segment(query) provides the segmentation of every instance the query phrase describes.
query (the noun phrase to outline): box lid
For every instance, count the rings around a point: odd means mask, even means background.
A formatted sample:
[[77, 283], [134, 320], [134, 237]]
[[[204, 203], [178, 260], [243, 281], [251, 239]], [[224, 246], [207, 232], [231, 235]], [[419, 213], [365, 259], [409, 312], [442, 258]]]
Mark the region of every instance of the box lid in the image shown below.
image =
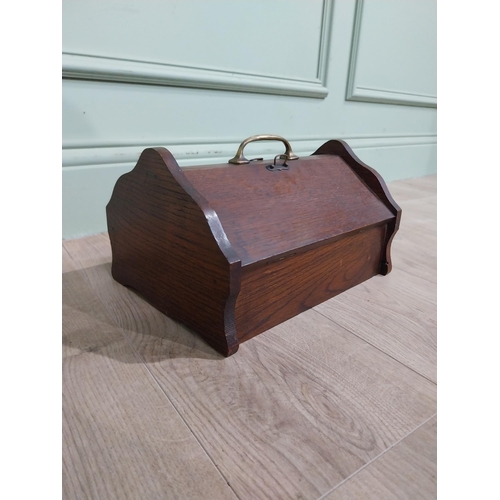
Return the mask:
[[[321, 148], [314, 155], [287, 162], [289, 170], [273, 171], [265, 169], [272, 161], [258, 161], [243, 165], [232, 165], [228, 164], [182, 169], [186, 178], [217, 214], [229, 241], [240, 258], [243, 266], [282, 255], [338, 238], [348, 233], [360, 231], [395, 219], [399, 207], [390, 205], [373, 183], [367, 182], [348, 162], [350, 157], [339, 154], [322, 154]], [[363, 166], [377, 176], [380, 182], [378, 174], [368, 167]], [[340, 141], [329, 141], [343, 146]]]

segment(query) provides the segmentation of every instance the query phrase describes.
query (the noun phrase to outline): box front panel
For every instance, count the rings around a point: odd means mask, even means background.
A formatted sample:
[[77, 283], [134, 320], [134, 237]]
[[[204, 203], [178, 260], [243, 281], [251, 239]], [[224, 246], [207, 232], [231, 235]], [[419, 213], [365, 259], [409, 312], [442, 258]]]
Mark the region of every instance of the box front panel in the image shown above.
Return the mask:
[[237, 337], [240, 342], [247, 340], [331, 298], [379, 273], [381, 257], [385, 242], [386, 224], [349, 235], [335, 241], [301, 253], [292, 254], [280, 260], [259, 266], [247, 266], [242, 268], [243, 273], [240, 292], [236, 304], [236, 327]]

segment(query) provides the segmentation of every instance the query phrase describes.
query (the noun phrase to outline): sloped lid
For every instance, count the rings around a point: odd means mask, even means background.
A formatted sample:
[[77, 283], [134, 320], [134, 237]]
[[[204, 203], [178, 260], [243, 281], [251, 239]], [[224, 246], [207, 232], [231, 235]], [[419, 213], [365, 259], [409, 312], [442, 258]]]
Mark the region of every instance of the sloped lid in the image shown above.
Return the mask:
[[207, 201], [217, 214], [231, 245], [240, 257], [242, 265], [247, 265], [327, 240], [383, 223], [395, 217], [393, 212], [376, 196], [340, 156], [330, 155], [316, 155], [288, 162], [289, 170], [275, 171], [265, 170], [270, 160], [254, 162], [244, 165], [215, 165], [208, 168], [186, 169], [182, 171], [191, 184]]

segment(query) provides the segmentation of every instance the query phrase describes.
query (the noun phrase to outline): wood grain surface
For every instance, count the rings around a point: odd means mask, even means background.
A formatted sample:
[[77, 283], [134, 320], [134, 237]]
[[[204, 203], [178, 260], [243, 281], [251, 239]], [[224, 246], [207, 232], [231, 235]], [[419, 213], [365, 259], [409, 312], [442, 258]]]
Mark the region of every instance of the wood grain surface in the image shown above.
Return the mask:
[[258, 161], [243, 165], [186, 171], [185, 175], [194, 187], [205, 196], [208, 202], [218, 215], [230, 242], [240, 257], [243, 266], [258, 262], [289, 251], [327, 240], [351, 231], [368, 227], [394, 218], [394, 213], [363, 183], [342, 158], [328, 155], [302, 158], [289, 162], [289, 171], [271, 172], [264, 169], [269, 162]]
[[63, 277], [63, 474], [63, 499], [139, 499], [236, 498], [202, 447], [132, 348], [120, 329], [109, 317], [96, 295], [92, 292], [81, 271], [69, 271]]
[[[416, 179], [416, 183], [427, 187], [419, 200], [417, 187], [411, 188], [411, 181], [400, 181], [391, 184], [391, 192], [406, 193], [410, 200], [400, 202], [406, 215], [393, 244], [394, 269], [391, 274], [383, 278], [377, 277], [315, 308], [317, 310], [345, 328], [407, 365], [432, 381], [436, 382], [436, 333], [437, 323], [436, 310], [437, 306], [436, 285], [436, 195], [429, 196], [429, 180]], [[366, 314], [357, 314], [362, 309]]]
[[170, 152], [164, 148], [148, 148], [142, 154], [134, 169], [118, 179], [110, 201], [106, 208], [110, 240], [113, 251], [112, 276], [121, 284], [135, 289], [159, 310], [181, 321], [202, 334], [211, 345], [226, 355], [232, 354], [238, 350], [234, 320], [234, 306], [240, 283], [239, 276], [241, 264], [225, 235], [217, 215], [187, 181]]
[[385, 275], [392, 270], [391, 245], [394, 237], [400, 226], [402, 211], [398, 204], [396, 203], [385, 182], [379, 173], [359, 159], [347, 143], [342, 140], [330, 140], [321, 146], [313, 155], [335, 155], [344, 161], [372, 192], [376, 194], [379, 199], [394, 216], [394, 219], [389, 223], [386, 238], [384, 255], [383, 256], [381, 274]]
[[327, 500], [361, 499], [366, 500], [425, 500], [437, 498], [437, 488], [436, 447], [437, 421], [436, 416], [432, 418], [396, 445], [322, 499]]
[[418, 182], [406, 181], [390, 185], [391, 192], [407, 193], [412, 217], [403, 219], [394, 244], [394, 268], [390, 276], [376, 278], [287, 321], [241, 345], [238, 355], [226, 359], [207, 345], [203, 339], [149, 305], [142, 297], [111, 279], [110, 243], [106, 234], [63, 243], [63, 391], [64, 411], [63, 486], [65, 499], [123, 498], [158, 499], [328, 499], [346, 498], [391, 499], [435, 498], [435, 429], [436, 395], [435, 374], [435, 270], [421, 258], [412, 269], [402, 267], [403, 258], [412, 260], [413, 242], [420, 242], [420, 251], [432, 255], [435, 238], [435, 217], [431, 203], [433, 179]]
[[[397, 256], [397, 267], [409, 273], [435, 283], [437, 278], [437, 222], [436, 218], [437, 206], [437, 196], [426, 196], [419, 199], [404, 200], [403, 205], [408, 219], [402, 228], [402, 234], [394, 243], [394, 251]], [[396, 189], [404, 183], [396, 184]]]
[[384, 278], [376, 277], [316, 307], [315, 309], [343, 327], [410, 367], [430, 380], [436, 382], [436, 336], [437, 320], [434, 311], [436, 307], [436, 289], [428, 281], [394, 268], [392, 273]]
[[380, 273], [384, 275], [391, 271], [390, 245], [400, 223], [401, 210], [392, 198], [381, 176], [359, 160], [343, 141], [329, 141], [311, 156], [290, 161], [285, 170], [269, 171], [264, 161], [229, 167], [225, 165], [181, 170], [172, 154], [166, 148], [148, 148], [143, 151], [134, 169], [118, 178], [106, 210], [108, 229], [112, 250], [112, 276], [123, 285], [133, 288], [160, 311], [190, 327], [206, 339], [208, 343], [225, 356], [234, 354], [242, 342]]
[[240, 341], [248, 340], [256, 335], [349, 289], [378, 274], [380, 269], [386, 231], [386, 226], [379, 226], [345, 236], [341, 239], [258, 267], [254, 266], [243, 267], [240, 291], [236, 303], [235, 319], [237, 335]]

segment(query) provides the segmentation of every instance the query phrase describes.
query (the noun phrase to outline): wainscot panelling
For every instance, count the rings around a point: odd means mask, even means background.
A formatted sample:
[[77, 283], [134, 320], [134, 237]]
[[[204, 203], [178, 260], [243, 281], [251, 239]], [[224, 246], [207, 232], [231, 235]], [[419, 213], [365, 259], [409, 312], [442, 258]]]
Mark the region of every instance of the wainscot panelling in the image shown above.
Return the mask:
[[[299, 155], [309, 155], [326, 140], [341, 138], [348, 142], [361, 159], [378, 170], [387, 181], [422, 176], [436, 172], [436, 111], [432, 102], [418, 102], [424, 93], [434, 97], [435, 73], [429, 58], [435, 37], [435, 0], [412, 2], [382, 2], [347, 0], [253, 0], [180, 0], [140, 2], [133, 0], [65, 0], [63, 7], [63, 155], [63, 236], [67, 239], [106, 231], [105, 208], [118, 176], [132, 169], [141, 151], [149, 146], [166, 146], [183, 166], [223, 162], [232, 157], [240, 141], [254, 134], [270, 133], [285, 136]], [[281, 143], [256, 143], [244, 150], [250, 155], [270, 158], [283, 149]], [[379, 32], [385, 28], [392, 44], [397, 47], [397, 58], [378, 53], [389, 42]], [[417, 49], [414, 44], [414, 31], [408, 30], [408, 12], [413, 16], [421, 39]], [[391, 95], [379, 99], [363, 87], [376, 88]]]
[[[116, 11], [100, 2], [90, 1], [85, 5], [84, 13], [96, 26], [97, 30], [88, 30], [82, 20], [82, 5], [74, 0], [65, 3], [64, 50], [62, 59], [63, 77], [77, 79], [176, 86], [323, 98], [328, 94], [326, 80], [333, 0], [311, 0], [307, 2], [276, 0], [271, 4], [261, 1], [238, 1], [216, 0], [212, 2], [189, 0], [161, 3], [157, 2], [143, 3], [139, 8], [136, 2], [124, 0], [112, 2], [120, 11], [120, 22], [116, 22]], [[127, 26], [133, 28], [124, 35]]]
[[436, 87], [436, 70], [437, 66], [436, 51], [436, 0], [402, 1], [357, 0], [348, 84], [347, 99], [352, 100], [370, 102], [393, 103], [418, 106], [437, 107]]

